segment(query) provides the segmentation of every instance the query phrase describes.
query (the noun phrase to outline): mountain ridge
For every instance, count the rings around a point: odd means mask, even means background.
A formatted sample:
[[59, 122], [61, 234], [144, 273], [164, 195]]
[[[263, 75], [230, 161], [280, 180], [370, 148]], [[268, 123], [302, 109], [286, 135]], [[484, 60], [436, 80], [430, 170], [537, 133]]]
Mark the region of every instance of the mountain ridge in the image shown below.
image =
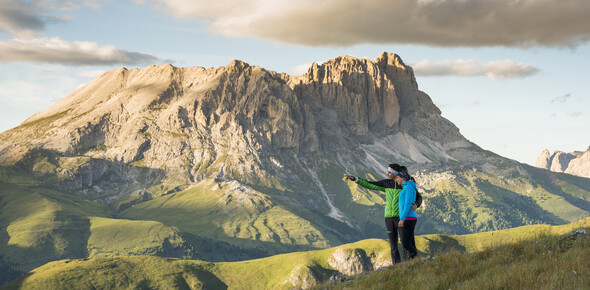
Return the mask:
[[575, 151], [570, 153], [566, 153], [555, 149], [554, 154], [550, 154], [548, 149], [543, 150], [538, 157], [535, 166], [541, 168], [557, 172], [562, 172], [579, 176], [590, 178], [590, 147], [585, 151]]
[[[239, 160], [233, 160], [232, 166], [247, 175], [267, 175], [258, 168], [252, 168], [272, 157], [275, 163], [281, 164], [296, 159], [295, 155], [326, 151], [333, 147], [348, 146], [372, 142], [375, 138], [389, 135], [395, 131], [407, 132], [416, 131], [447, 145], [464, 146], [468, 143], [451, 123], [440, 117], [440, 112], [425, 93], [419, 92], [410, 67], [406, 67], [397, 55], [382, 53], [375, 62], [348, 57], [339, 57], [319, 65], [312, 65], [307, 74], [282, 81], [288, 77], [237, 60], [224, 67], [207, 69], [201, 68], [176, 68], [170, 65], [151, 66], [143, 69], [128, 70], [121, 68], [106, 73], [71, 94], [50, 108], [34, 115], [18, 127], [2, 134], [9, 146], [0, 146], [0, 162], [9, 163], [23, 158], [31, 148], [41, 148], [67, 154], [99, 148], [107, 148], [105, 152], [93, 155], [110, 162], [128, 164], [141, 160], [144, 166], [156, 168], [182, 167], [182, 155], [188, 156], [189, 175], [183, 178], [190, 183], [203, 178], [198, 172], [204, 161], [215, 155], [252, 155], [256, 160], [247, 164]], [[450, 136], [459, 142], [446, 142], [448, 136], [439, 136], [441, 131], [454, 131]], [[97, 170], [93, 170], [96, 180], [105, 173], [102, 161]], [[221, 166], [215, 177], [233, 175], [225, 167]], [[35, 133], [25, 130], [36, 123], [46, 123]], [[429, 120], [422, 122], [405, 120], [418, 115]], [[240, 149], [224, 148], [218, 144], [234, 144]], [[268, 152], [277, 156], [261, 156], [260, 148]], [[283, 156], [275, 153], [284, 149], [293, 151]], [[417, 95], [415, 99], [404, 97], [410, 91]], [[400, 111], [398, 100], [407, 108], [415, 109]], [[452, 130], [435, 130], [441, 124]], [[430, 126], [432, 116], [439, 119]], [[430, 161], [428, 157], [420, 156], [421, 161]], [[357, 70], [366, 74], [355, 76]], [[395, 77], [390, 80], [388, 74]]]

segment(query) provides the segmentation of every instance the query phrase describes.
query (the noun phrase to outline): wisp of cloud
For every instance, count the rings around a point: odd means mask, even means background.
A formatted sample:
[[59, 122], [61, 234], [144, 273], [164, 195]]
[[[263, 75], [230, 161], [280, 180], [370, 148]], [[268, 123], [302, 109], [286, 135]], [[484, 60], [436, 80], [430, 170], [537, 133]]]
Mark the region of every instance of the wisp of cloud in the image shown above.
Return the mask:
[[417, 76], [458, 76], [467, 77], [486, 76], [490, 81], [495, 82], [513, 78], [519, 78], [531, 76], [538, 73], [539, 69], [529, 64], [516, 63], [512, 60], [503, 60], [490, 62], [483, 64], [474, 60], [467, 60], [460, 59], [453, 61], [448, 60], [432, 63], [428, 60], [423, 60], [413, 65], [414, 71]]

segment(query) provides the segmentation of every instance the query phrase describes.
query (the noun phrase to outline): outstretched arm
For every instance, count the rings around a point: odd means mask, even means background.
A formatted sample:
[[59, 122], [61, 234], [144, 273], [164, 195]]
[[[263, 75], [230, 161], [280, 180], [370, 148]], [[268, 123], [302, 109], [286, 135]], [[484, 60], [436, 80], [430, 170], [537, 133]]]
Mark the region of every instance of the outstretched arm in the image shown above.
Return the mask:
[[358, 184], [368, 189], [383, 191], [385, 191], [385, 189], [384, 185], [386, 180], [379, 181], [375, 182], [370, 182], [361, 178], [346, 174], [344, 179], [354, 181]]

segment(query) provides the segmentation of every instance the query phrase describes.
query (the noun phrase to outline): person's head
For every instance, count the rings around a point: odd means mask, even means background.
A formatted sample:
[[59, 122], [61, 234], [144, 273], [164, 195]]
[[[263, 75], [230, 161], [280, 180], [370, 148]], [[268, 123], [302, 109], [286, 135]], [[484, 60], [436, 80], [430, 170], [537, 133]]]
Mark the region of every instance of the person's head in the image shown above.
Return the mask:
[[387, 179], [394, 180], [396, 176], [396, 172], [397, 172], [402, 169], [400, 169], [400, 165], [396, 164], [389, 164], [387, 172], [387, 176], [389, 178]]
[[408, 171], [406, 166], [401, 166], [401, 171], [405, 173], [409, 179], [407, 180], [411, 180], [415, 181], [414, 177], [412, 176], [411, 175]]
[[388, 173], [388, 179], [394, 180], [396, 183], [401, 184], [407, 181], [411, 178], [407, 171], [407, 169], [405, 166], [401, 166], [398, 164], [389, 164]]

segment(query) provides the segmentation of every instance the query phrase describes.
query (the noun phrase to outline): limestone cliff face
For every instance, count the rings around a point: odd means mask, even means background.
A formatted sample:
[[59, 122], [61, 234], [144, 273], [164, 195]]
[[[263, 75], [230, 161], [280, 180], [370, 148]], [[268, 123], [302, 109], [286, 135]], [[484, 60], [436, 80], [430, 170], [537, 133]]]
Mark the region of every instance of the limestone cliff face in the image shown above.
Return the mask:
[[551, 155], [547, 149], [541, 152], [538, 158], [535, 166], [557, 172], [562, 172], [583, 177], [590, 177], [590, 146], [587, 151], [583, 152], [577, 151], [571, 153], [567, 153], [559, 151], [556, 151]]
[[[314, 63], [305, 75], [298, 77], [286, 77], [290, 87], [317, 111], [326, 110], [317, 114], [325, 128], [339, 127], [326, 119], [336, 119], [347, 132], [359, 136], [384, 136], [397, 132], [401, 128], [407, 131], [419, 132], [441, 143], [458, 141], [465, 141], [454, 125], [441, 117], [441, 112], [433, 103], [429, 96], [419, 90], [411, 67], [405, 65], [399, 56], [383, 52], [375, 61], [344, 56], [333, 59], [320, 65]], [[434, 128], [431, 121], [435, 121]], [[326, 134], [331, 134], [326, 129]]]
[[[380, 67], [378, 62], [372, 62], [368, 60], [349, 57], [340, 57], [319, 65], [315, 62], [303, 77], [289, 79], [291, 87], [302, 96], [304, 100], [309, 100], [313, 107], [334, 109], [339, 118], [354, 135], [368, 135], [370, 131], [382, 134], [387, 133], [399, 122], [400, 110], [397, 93], [393, 82], [385, 72], [386, 66]], [[401, 66], [395, 68], [403, 70], [407, 67]]]
[[548, 149], [544, 149], [537, 158], [535, 166], [539, 168], [548, 169], [551, 167], [550, 162], [549, 162], [551, 159], [551, 155]]
[[[235, 179], [252, 183], [267, 182], [273, 177], [287, 176], [298, 168], [305, 169], [301, 161], [307, 156], [331, 156], [378, 144], [398, 152], [408, 160], [423, 162], [452, 159], [445, 149], [470, 146], [453, 124], [447, 121], [425, 93], [419, 91], [412, 70], [395, 54], [383, 53], [374, 61], [345, 56], [336, 58], [321, 64], [313, 64], [305, 75], [295, 77], [270, 71], [238, 61], [233, 61], [225, 67], [205, 69], [200, 67], [184, 68], [162, 65], [130, 70], [121, 68], [106, 73], [69, 95], [47, 110], [35, 114], [18, 127], [0, 134], [0, 163], [18, 163], [40, 174], [59, 174], [67, 188], [104, 192], [107, 185], [95, 187], [104, 175], [115, 176], [117, 180], [145, 175], [142, 170], [149, 169], [149, 174], [166, 178], [168, 191], [179, 185], [189, 185], [205, 178]], [[90, 160], [64, 170], [60, 164], [75, 156], [83, 156]], [[46, 152], [36, 157], [34, 164], [22, 162], [39, 150]], [[44, 170], [34, 170], [34, 165], [46, 159]], [[140, 184], [128, 190], [138, 190], [147, 184]]]

